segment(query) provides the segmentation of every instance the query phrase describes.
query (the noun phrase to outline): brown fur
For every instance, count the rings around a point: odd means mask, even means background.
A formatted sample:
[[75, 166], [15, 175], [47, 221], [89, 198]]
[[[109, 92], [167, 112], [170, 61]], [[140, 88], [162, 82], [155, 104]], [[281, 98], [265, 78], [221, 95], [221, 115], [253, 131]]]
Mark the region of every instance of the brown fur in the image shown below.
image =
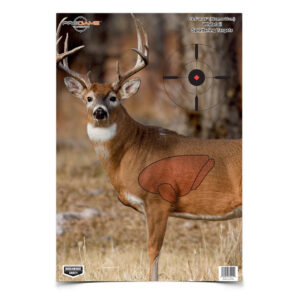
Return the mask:
[[[186, 137], [165, 129], [142, 125], [131, 118], [120, 103], [112, 108], [104, 99], [112, 90], [111, 85], [94, 83], [84, 96], [92, 89], [96, 97], [97, 104], [106, 104], [109, 112], [109, 118], [103, 121], [98, 121], [93, 118], [92, 111], [88, 109], [88, 122], [100, 127], [107, 127], [115, 123], [117, 127], [115, 136], [110, 140], [100, 143], [109, 153], [109, 160], [99, 155], [101, 161], [109, 176], [111, 181], [119, 196], [119, 200], [125, 205], [129, 206], [146, 215], [148, 235], [148, 250], [150, 262], [150, 269], [149, 280], [157, 270], [155, 263], [158, 258], [163, 241], [168, 218], [171, 213], [180, 213], [210, 216], [223, 216], [233, 211], [242, 204], [241, 151], [242, 146], [240, 140], [202, 140], [190, 137]], [[138, 177], [142, 170], [151, 164], [168, 157], [177, 156], [199, 156], [203, 155], [212, 160], [207, 159], [208, 165], [203, 167], [204, 174], [195, 179], [191, 180], [192, 187], [189, 192], [173, 201], [167, 202], [158, 194], [150, 193], [141, 187], [138, 181]], [[143, 201], [143, 205], [136, 204], [129, 201], [127, 197], [128, 192]], [[168, 187], [161, 187], [161, 192], [165, 193]], [[91, 142], [95, 148], [99, 143]], [[120, 91], [116, 97], [121, 98]]]

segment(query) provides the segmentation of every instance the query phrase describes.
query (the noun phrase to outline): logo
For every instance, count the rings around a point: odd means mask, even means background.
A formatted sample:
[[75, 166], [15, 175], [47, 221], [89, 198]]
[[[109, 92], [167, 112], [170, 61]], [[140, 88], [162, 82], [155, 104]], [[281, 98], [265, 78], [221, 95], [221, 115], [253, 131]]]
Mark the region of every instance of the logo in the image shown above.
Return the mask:
[[73, 278], [84, 274], [84, 266], [82, 265], [63, 265], [63, 274], [65, 275]]
[[81, 33], [85, 31], [91, 27], [89, 26], [99, 26], [101, 25], [101, 21], [93, 20], [95, 21], [88, 21], [85, 17], [81, 16], [79, 16], [75, 18], [74, 21], [69, 21], [65, 20], [63, 23], [63, 25], [71, 25], [76, 31]]

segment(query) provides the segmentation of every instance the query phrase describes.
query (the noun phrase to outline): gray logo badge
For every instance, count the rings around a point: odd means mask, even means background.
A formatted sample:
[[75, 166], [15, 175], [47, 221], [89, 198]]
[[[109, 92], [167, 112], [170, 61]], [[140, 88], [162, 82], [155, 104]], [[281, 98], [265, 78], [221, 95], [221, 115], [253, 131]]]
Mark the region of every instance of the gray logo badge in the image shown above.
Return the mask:
[[84, 24], [88, 24], [88, 22], [86, 18], [82, 16], [79, 16], [75, 18], [74, 23], [78, 24], [79, 25], [74, 25], [72, 26], [76, 31], [81, 33], [82, 32], [86, 31], [86, 30], [91, 27], [88, 25], [82, 25]]
[[63, 23], [63, 25], [71, 25], [74, 29], [76, 31], [80, 33], [84, 32], [92, 26], [97, 26], [101, 25], [101, 21], [90, 21], [86, 19], [86, 18], [82, 16], [79, 16], [75, 18], [74, 21], [69, 21], [65, 20]]
[[63, 274], [70, 277], [74, 277], [73, 278], [84, 274], [84, 266], [82, 265], [63, 265]]

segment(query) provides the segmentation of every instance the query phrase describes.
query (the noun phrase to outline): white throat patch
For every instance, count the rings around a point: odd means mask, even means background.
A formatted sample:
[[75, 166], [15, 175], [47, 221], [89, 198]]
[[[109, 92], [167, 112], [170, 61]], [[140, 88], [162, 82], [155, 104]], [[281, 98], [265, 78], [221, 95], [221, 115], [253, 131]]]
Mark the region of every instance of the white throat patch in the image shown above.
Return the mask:
[[104, 159], [108, 159], [110, 155], [108, 149], [102, 144], [97, 144], [95, 147], [95, 152], [99, 155]]
[[94, 142], [105, 142], [111, 140], [114, 136], [115, 138], [117, 126], [116, 123], [114, 123], [110, 126], [105, 128], [98, 127], [94, 127], [94, 125], [90, 123], [88, 123], [87, 126], [87, 133], [89, 137], [90, 140]]

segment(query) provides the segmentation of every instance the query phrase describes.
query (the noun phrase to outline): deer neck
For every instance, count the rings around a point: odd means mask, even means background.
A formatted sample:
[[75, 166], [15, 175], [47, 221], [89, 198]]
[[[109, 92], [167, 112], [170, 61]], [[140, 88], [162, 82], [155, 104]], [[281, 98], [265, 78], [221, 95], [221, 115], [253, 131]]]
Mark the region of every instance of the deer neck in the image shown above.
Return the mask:
[[136, 142], [135, 138], [139, 135], [140, 132], [144, 130], [144, 126], [131, 118], [123, 106], [121, 104], [115, 116], [111, 116], [110, 123], [107, 127], [96, 127], [91, 124], [93, 123], [88, 123], [87, 128], [87, 132], [94, 149], [100, 160], [103, 166], [107, 171], [109, 176], [113, 177], [119, 168], [121, 161], [125, 154]]

